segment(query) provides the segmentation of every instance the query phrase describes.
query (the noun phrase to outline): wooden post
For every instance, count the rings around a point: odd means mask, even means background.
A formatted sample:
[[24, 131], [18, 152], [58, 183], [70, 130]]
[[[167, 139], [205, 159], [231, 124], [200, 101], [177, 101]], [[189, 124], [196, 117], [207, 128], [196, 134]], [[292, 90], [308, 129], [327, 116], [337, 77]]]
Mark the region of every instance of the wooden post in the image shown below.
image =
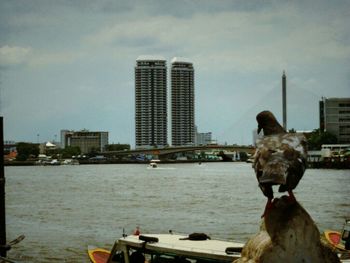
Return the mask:
[[5, 182], [4, 161], [4, 151], [3, 130], [3, 118], [4, 117], [0, 116], [0, 167], [0, 256], [5, 257], [7, 256], [7, 252], [4, 248], [6, 244], [6, 224], [5, 205]]

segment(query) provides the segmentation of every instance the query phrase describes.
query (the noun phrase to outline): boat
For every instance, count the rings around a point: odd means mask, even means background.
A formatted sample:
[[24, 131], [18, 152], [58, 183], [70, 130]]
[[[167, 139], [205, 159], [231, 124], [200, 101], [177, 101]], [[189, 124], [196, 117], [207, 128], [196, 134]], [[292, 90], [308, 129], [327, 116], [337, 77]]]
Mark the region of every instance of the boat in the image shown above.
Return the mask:
[[342, 242], [341, 236], [341, 232], [333, 230], [325, 230], [324, 233], [324, 235], [326, 239], [329, 243], [330, 244], [334, 247], [340, 250], [345, 250], [345, 246]]
[[330, 244], [335, 248], [341, 251], [345, 251], [350, 252], [350, 218], [346, 218], [343, 226], [343, 230], [341, 232], [333, 230], [326, 230], [324, 231], [324, 235], [329, 244]]
[[158, 163], [161, 161], [158, 159], [152, 159], [151, 161], [150, 159], [149, 168], [157, 168], [158, 167]]
[[158, 167], [157, 163], [153, 162], [150, 162], [149, 165], [150, 168], [157, 168]]
[[350, 218], [346, 218], [345, 221], [342, 231], [329, 230], [325, 230], [324, 232], [324, 236], [327, 241], [336, 251], [342, 263], [350, 263]]
[[164, 263], [167, 262], [210, 262], [221, 263], [232, 262], [240, 257], [244, 243], [211, 239], [205, 233], [194, 233], [187, 235], [174, 234], [169, 231], [169, 234], [145, 234], [124, 236], [115, 241], [113, 248], [109, 251], [100, 248], [92, 247], [88, 247], [88, 252], [91, 262], [95, 263], [134, 262]]
[[109, 258], [110, 254], [110, 251], [100, 248], [99, 248], [92, 246], [88, 246], [88, 254], [91, 261], [91, 262], [96, 263], [106, 263]]

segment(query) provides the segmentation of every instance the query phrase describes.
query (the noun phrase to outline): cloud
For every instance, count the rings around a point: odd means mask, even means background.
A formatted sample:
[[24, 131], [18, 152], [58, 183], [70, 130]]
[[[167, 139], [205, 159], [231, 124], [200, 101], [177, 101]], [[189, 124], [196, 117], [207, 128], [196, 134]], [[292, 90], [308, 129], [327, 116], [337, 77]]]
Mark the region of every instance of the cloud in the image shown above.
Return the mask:
[[65, 64], [72, 63], [80, 57], [82, 56], [82, 53], [78, 51], [57, 51], [53, 52], [40, 50], [36, 50], [36, 51], [29, 47], [25, 47], [11, 46], [6, 45], [1, 47], [0, 48], [0, 67], [6, 68], [11, 66], [24, 65], [32, 67], [44, 67], [50, 65]]
[[0, 48], [0, 65], [3, 66], [9, 66], [22, 64], [27, 62], [30, 57], [32, 53], [32, 49], [27, 47], [10, 46], [6, 45], [1, 47]]
[[74, 62], [78, 59], [85, 55], [81, 52], [72, 50], [70, 51], [60, 51], [56, 52], [38, 51], [35, 54], [35, 56], [32, 56], [31, 60], [28, 61], [28, 65], [32, 67], [43, 67], [51, 65], [68, 64], [70, 64]]
[[191, 16], [177, 17], [169, 15], [148, 16], [144, 14], [125, 21], [116, 21], [103, 27], [98, 31], [83, 38], [84, 44], [92, 46], [96, 49], [109, 49], [122, 50], [119, 54], [143, 52], [147, 49], [156, 52], [162, 51], [173, 52], [164, 55], [165, 57], [179, 55], [190, 57], [204, 69], [209, 71], [217, 67], [221, 70], [249, 72], [279, 70], [288, 66], [297, 68], [301, 65], [308, 67], [336, 59], [347, 60], [350, 56], [350, 48], [340, 36], [347, 34], [348, 29], [340, 24], [341, 19], [335, 17], [325, 21], [311, 18], [300, 13], [300, 9], [289, 5], [281, 5], [270, 10], [228, 11], [223, 11], [215, 13], [197, 12]]
[[[0, 70], [10, 66], [13, 70], [4, 72], [2, 80], [2, 95], [8, 120], [14, 124], [6, 127], [8, 134], [27, 133], [26, 125], [48, 127], [52, 129], [99, 126], [103, 124], [118, 141], [133, 141], [134, 73], [135, 58], [143, 54], [163, 55], [167, 60], [169, 69], [170, 59], [174, 56], [188, 57], [194, 64], [196, 80], [196, 121], [201, 131], [211, 131], [218, 135], [227, 133], [227, 140], [238, 141], [241, 135], [231, 134], [231, 128], [224, 129], [236, 123], [232, 130], [239, 130], [250, 138], [251, 121], [255, 125], [255, 113], [263, 108], [271, 108], [280, 115], [280, 84], [282, 71], [286, 70], [288, 81], [288, 103], [291, 125], [296, 128], [303, 126], [308, 128], [317, 125], [317, 101], [319, 96], [348, 96], [350, 51], [349, 14], [349, 2], [320, 0], [316, 6], [312, 1], [268, 1], [222, 0], [218, 1], [204, 0], [184, 0], [174, 1], [162, 0], [98, 1], [86, 0], [49, 2], [42, 0], [28, 1], [0, 1]], [[42, 110], [37, 114], [38, 97], [51, 99], [40, 103]], [[31, 122], [23, 122], [23, 116], [30, 116]], [[299, 92], [308, 99], [299, 99]]]

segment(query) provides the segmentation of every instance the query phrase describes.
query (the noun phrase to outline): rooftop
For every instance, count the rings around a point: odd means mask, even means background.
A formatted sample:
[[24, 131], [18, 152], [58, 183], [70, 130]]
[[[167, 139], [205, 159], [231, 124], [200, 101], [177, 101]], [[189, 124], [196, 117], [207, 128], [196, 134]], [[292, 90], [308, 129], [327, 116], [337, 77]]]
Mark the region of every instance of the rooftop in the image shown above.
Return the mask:
[[138, 61], [164, 61], [166, 60], [163, 56], [155, 55], [141, 55], [135, 60]]
[[192, 64], [192, 63], [188, 58], [180, 57], [174, 57], [171, 61], [171, 63], [181, 62], [182, 63], [188, 63]]

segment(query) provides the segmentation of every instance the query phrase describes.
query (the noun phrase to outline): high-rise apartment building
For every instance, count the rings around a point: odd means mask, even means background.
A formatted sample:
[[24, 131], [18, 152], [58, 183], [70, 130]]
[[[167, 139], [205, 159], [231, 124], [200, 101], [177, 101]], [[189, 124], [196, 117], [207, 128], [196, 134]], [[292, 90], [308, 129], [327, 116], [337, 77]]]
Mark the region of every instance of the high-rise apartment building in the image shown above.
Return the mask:
[[172, 146], [179, 146], [195, 144], [195, 132], [194, 93], [194, 73], [193, 64], [188, 60], [184, 58], [180, 58], [174, 57], [171, 62], [171, 114], [172, 120]]
[[148, 148], [165, 147], [167, 144], [167, 72], [166, 61], [163, 57], [153, 56], [141, 56], [136, 59], [135, 74], [135, 128], [136, 148]]
[[329, 132], [336, 136], [338, 140], [338, 143], [350, 143], [350, 98], [324, 98], [319, 102], [320, 116], [320, 130]]

